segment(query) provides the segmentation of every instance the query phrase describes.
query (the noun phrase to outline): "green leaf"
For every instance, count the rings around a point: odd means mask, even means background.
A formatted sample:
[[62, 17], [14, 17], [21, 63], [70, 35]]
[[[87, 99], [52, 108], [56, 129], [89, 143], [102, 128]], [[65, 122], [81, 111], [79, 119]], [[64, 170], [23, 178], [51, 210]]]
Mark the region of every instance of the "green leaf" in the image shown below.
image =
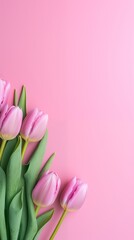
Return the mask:
[[41, 178], [44, 173], [44, 172], [48, 171], [54, 159], [55, 155], [55, 153], [53, 153], [46, 162], [39, 175], [39, 178]]
[[46, 131], [45, 135], [39, 143], [30, 160], [29, 163], [28, 169], [26, 173], [25, 174], [25, 179], [27, 179], [26, 183], [27, 182], [28, 183], [30, 190], [30, 192], [33, 188], [37, 180], [38, 175], [40, 170], [41, 165], [44, 155], [46, 148], [47, 141], [48, 137], [48, 131]]
[[13, 103], [16, 107], [18, 104], [18, 97], [16, 89], [15, 88], [14, 93]]
[[27, 203], [26, 196], [27, 198], [26, 194], [26, 190], [25, 186], [24, 175], [28, 167], [28, 165], [22, 165], [22, 180], [23, 190], [24, 188], [23, 193], [23, 202], [22, 215], [20, 228], [19, 237], [18, 239], [20, 240], [24, 240], [24, 238], [27, 226]]
[[30, 160], [28, 169], [26, 173], [25, 172], [25, 177], [27, 200], [28, 218], [27, 228], [25, 238], [25, 240], [32, 240], [35, 235], [37, 231], [37, 224], [34, 207], [32, 199], [32, 191], [35, 184], [37, 180], [41, 165], [44, 155], [45, 152], [48, 135], [48, 132], [46, 131], [45, 135], [41, 141], [39, 143], [37, 148], [33, 154]]
[[11, 155], [14, 150], [18, 140], [16, 137], [15, 139], [8, 141], [4, 150], [1, 161], [1, 167], [2, 167], [4, 171], [6, 171], [7, 165], [9, 161]]
[[19, 240], [23, 240], [24, 238], [27, 226], [27, 208], [26, 193], [25, 186], [24, 184], [23, 196], [23, 200], [22, 215], [20, 227], [19, 238]]
[[21, 186], [21, 174], [22, 164], [21, 151], [22, 141], [20, 136], [18, 139], [18, 141], [17, 145], [9, 160], [7, 167], [6, 175], [7, 177], [7, 184], [6, 201], [6, 207], [8, 210], [8, 207], [11, 201], [18, 191], [20, 190]]
[[54, 209], [52, 209], [48, 211], [39, 216], [37, 219], [38, 230], [40, 230], [52, 217], [54, 213]]
[[27, 202], [27, 211], [28, 217], [27, 226], [24, 239], [27, 240], [32, 240], [37, 230], [37, 223], [35, 214], [34, 207], [31, 195], [28, 190], [26, 186]]
[[22, 88], [20, 97], [18, 105], [22, 110], [23, 112], [23, 119], [26, 115], [26, 88], [23, 86]]
[[6, 224], [5, 221], [5, 201], [6, 185], [6, 177], [4, 172], [0, 166], [0, 186], [1, 184], [0, 189], [0, 239], [7, 240]]
[[21, 191], [17, 193], [11, 202], [10, 206], [9, 207], [9, 221], [10, 235], [10, 239], [13, 240], [17, 240], [18, 238], [19, 231], [20, 227], [21, 218], [22, 214], [22, 197], [23, 199], [22, 189]]
[[36, 235], [34, 239], [34, 240], [38, 240], [38, 238], [44, 226], [52, 217], [54, 213], [54, 209], [52, 209], [48, 211], [39, 216], [37, 219], [38, 230]]

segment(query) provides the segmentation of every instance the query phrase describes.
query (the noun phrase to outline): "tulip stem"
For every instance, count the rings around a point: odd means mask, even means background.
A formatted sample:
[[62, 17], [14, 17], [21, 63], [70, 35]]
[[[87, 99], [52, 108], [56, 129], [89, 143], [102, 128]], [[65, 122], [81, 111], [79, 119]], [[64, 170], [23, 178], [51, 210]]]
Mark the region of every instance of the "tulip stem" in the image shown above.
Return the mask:
[[7, 140], [2, 139], [2, 141], [0, 151], [0, 159], [1, 161], [2, 157], [5, 147]]
[[62, 214], [60, 219], [59, 220], [59, 221], [56, 226], [49, 240], [53, 240], [57, 233], [65, 217], [67, 213], [67, 209], [65, 209]]
[[40, 209], [40, 206], [37, 206], [35, 212], [36, 218]]
[[28, 141], [25, 141], [22, 148], [22, 162], [24, 157], [28, 144]]

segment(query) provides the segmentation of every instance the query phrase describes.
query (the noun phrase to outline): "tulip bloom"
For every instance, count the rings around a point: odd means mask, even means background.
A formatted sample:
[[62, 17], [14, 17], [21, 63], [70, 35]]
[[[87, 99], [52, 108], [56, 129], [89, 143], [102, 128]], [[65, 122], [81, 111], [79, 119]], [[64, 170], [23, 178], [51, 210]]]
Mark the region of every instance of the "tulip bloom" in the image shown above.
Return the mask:
[[61, 205], [62, 206], [64, 210], [61, 217], [58, 222], [57, 225], [54, 230], [49, 240], [53, 240], [59, 229], [68, 211], [74, 211], [80, 208], [83, 204], [85, 200], [86, 195], [88, 186], [79, 179], [75, 177], [66, 185], [66, 186], [63, 191], [61, 195], [60, 201]]
[[10, 140], [16, 137], [18, 134], [20, 130], [22, 122], [22, 111], [19, 107], [13, 106], [12, 106], [8, 108], [8, 104], [7, 106], [6, 104], [1, 113], [0, 120], [0, 137], [5, 140]]
[[57, 196], [60, 188], [61, 182], [61, 181], [58, 175], [55, 173], [51, 171], [48, 171], [44, 173], [42, 177], [41, 177], [33, 190], [32, 195], [33, 201], [37, 206], [42, 207], [47, 207], [53, 204], [56, 199]]
[[68, 211], [74, 211], [80, 208], [83, 204], [85, 200], [88, 186], [86, 185], [88, 184], [84, 183], [79, 179], [75, 177], [66, 185], [66, 186], [61, 195], [60, 202], [62, 207]]
[[7, 83], [7, 82], [0, 79], [0, 112], [4, 106], [7, 102], [8, 95], [10, 90], [10, 83]]
[[21, 134], [22, 138], [26, 141], [31, 142], [36, 142], [40, 140], [41, 140], [45, 133], [48, 120], [48, 115], [43, 113], [41, 110], [40, 112], [37, 108], [28, 113], [23, 122], [20, 134]]

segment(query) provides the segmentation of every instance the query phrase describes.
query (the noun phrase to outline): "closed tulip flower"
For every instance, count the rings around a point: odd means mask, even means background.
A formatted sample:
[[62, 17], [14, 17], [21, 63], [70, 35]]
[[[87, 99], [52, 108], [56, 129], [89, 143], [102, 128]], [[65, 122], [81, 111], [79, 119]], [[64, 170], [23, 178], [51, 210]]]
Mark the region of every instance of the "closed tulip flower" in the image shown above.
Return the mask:
[[42, 177], [41, 177], [33, 190], [32, 195], [33, 201], [35, 204], [36, 205], [40, 207], [47, 207], [53, 204], [56, 199], [60, 188], [61, 182], [59, 177], [56, 173], [51, 171], [46, 171], [48, 172], [44, 173]]
[[8, 108], [8, 104], [7, 106], [6, 104], [2, 111], [0, 118], [0, 137], [5, 140], [10, 140], [16, 137], [20, 131], [21, 126], [22, 122], [22, 111], [19, 107], [13, 106], [12, 106]]
[[48, 115], [43, 113], [41, 110], [40, 112], [37, 108], [28, 113], [23, 122], [21, 130], [21, 135], [24, 140], [30, 142], [37, 142], [37, 141], [41, 140], [45, 133], [47, 125], [48, 119]]
[[8, 83], [5, 81], [0, 79], [0, 112], [4, 106], [7, 102], [8, 95], [10, 90], [10, 83]]
[[59, 229], [68, 211], [74, 211], [80, 208], [83, 204], [85, 200], [88, 186], [86, 185], [88, 184], [84, 183], [79, 179], [75, 177], [65, 186], [65, 187], [61, 195], [60, 201], [61, 205], [62, 206], [64, 210], [61, 217], [58, 222], [57, 225], [54, 230], [49, 240], [53, 240]]
[[61, 195], [60, 202], [62, 207], [68, 211], [74, 211], [80, 208], [83, 204], [85, 200], [88, 186], [86, 185], [88, 184], [84, 183], [79, 179], [75, 177], [66, 185], [66, 186]]

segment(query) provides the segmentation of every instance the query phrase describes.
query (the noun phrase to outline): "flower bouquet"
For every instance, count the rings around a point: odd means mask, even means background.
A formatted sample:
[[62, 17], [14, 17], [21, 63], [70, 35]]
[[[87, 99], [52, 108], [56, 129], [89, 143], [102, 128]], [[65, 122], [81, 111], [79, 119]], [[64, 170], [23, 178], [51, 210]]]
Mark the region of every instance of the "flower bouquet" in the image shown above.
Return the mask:
[[[61, 184], [61, 181], [57, 173], [50, 171], [50, 167], [53, 161], [55, 154], [52, 154], [41, 169], [42, 160], [43, 160], [47, 142], [48, 134], [47, 127], [48, 115], [37, 109], [36, 108], [27, 113], [26, 96], [26, 90], [23, 86], [19, 99], [16, 90], [14, 92], [13, 105], [9, 107], [7, 103], [10, 88], [10, 84], [0, 79], [0, 158], [0, 240], [34, 240], [38, 239], [41, 231], [44, 226], [52, 217], [55, 209], [51, 208], [39, 216], [39, 209], [42, 208], [51, 207], [58, 195]], [[50, 240], [54, 239], [55, 236], [64, 218], [68, 212], [76, 210], [80, 208], [84, 202], [87, 190], [87, 184], [83, 183], [79, 178], [73, 177], [63, 190], [60, 199], [60, 204], [63, 209], [63, 213], [51, 235]], [[24, 159], [28, 145], [33, 142], [38, 142], [38, 144], [29, 160], [25, 163]]]

